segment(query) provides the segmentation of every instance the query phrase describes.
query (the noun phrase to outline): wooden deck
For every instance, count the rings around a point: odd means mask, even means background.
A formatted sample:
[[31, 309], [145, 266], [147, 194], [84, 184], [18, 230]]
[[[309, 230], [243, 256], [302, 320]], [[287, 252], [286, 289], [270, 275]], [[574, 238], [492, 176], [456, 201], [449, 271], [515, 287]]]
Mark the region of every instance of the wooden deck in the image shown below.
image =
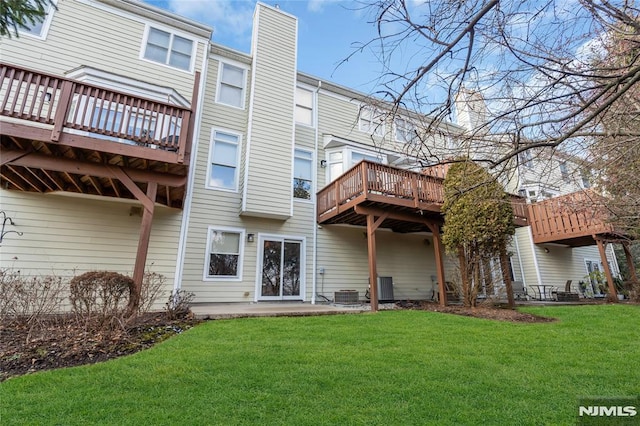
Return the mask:
[[[363, 160], [317, 193], [318, 211], [318, 223], [323, 224], [345, 223], [355, 225], [366, 226], [366, 216], [358, 213], [358, 209], [365, 208], [383, 210], [391, 212], [382, 227], [389, 228], [399, 232], [416, 232], [429, 230], [421, 223], [421, 219], [442, 222], [441, 207], [444, 202], [444, 178], [396, 168]], [[512, 205], [514, 209], [514, 222], [519, 226], [526, 226], [528, 222], [525, 200], [516, 196], [512, 196]]]
[[624, 233], [618, 230], [610, 223], [605, 204], [601, 198], [591, 191], [582, 191], [528, 205], [529, 215], [533, 239], [536, 244], [552, 242], [574, 247], [593, 245], [597, 236], [606, 240], [615, 240], [623, 237]]
[[137, 192], [145, 192], [150, 182], [158, 184], [156, 202], [181, 209], [186, 185], [191, 134], [193, 127], [192, 111], [195, 101], [195, 96], [190, 109], [186, 108], [6, 64], [0, 64], [0, 126], [2, 155], [0, 171], [5, 189], [42, 193], [63, 191], [121, 198], [139, 198]]

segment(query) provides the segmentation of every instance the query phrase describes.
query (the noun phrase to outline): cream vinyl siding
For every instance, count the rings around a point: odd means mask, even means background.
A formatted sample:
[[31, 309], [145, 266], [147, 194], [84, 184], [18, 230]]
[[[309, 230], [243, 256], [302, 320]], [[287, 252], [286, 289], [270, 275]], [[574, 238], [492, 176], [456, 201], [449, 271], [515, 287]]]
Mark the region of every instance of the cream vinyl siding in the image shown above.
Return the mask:
[[536, 269], [533, 257], [531, 240], [529, 231], [530, 227], [522, 227], [516, 229], [516, 233], [514, 238], [518, 238], [518, 245], [520, 252], [520, 257], [522, 262], [522, 266], [525, 276], [525, 281], [527, 286], [533, 285], [537, 285], [538, 281]]
[[[207, 217], [198, 217], [192, 215], [188, 238], [182, 284], [182, 289], [195, 293], [197, 302], [251, 302], [255, 299], [257, 257], [259, 248], [259, 234], [272, 234], [292, 236], [306, 239], [306, 250], [304, 260], [306, 267], [304, 301], [310, 301], [312, 293], [312, 267], [313, 228], [309, 221], [313, 206], [309, 204], [301, 203], [296, 205], [296, 215], [285, 222], [261, 218], [233, 215], [218, 209]], [[245, 241], [243, 265], [242, 281], [221, 280], [215, 282], [203, 281], [202, 276], [206, 259], [207, 225], [216, 226], [224, 226], [244, 229], [247, 234], [254, 233], [254, 242]], [[208, 225], [204, 224], [208, 220]]]
[[[53, 274], [68, 278], [91, 270], [109, 270], [132, 276], [140, 231], [141, 215], [130, 215], [131, 206], [140, 206], [134, 202], [113, 201], [105, 198], [51, 194], [44, 195], [0, 190], [0, 208], [15, 221], [16, 226], [10, 228], [20, 231], [24, 235], [8, 234], [3, 241], [0, 253], [0, 267], [19, 270], [28, 275], [46, 275]], [[167, 293], [159, 303], [163, 304], [171, 289], [174, 275], [181, 217], [181, 210], [156, 206], [152, 228], [146, 267], [148, 271], [159, 273], [166, 277], [165, 289]]]
[[[587, 272], [585, 264], [585, 258], [600, 261], [599, 251], [596, 245], [583, 247], [569, 248], [556, 246], [542, 245], [536, 247], [536, 252], [541, 273], [543, 284], [556, 285], [563, 291], [567, 280], [572, 279], [573, 290], [577, 291], [578, 282], [586, 280], [585, 276]], [[612, 268], [612, 272], [616, 277], [617, 265], [609, 247], [608, 246], [607, 255]], [[545, 246], [549, 250], [549, 254], [544, 251]]]
[[246, 198], [243, 205], [243, 214], [286, 219], [291, 215], [292, 201], [291, 189], [294, 119], [294, 102], [295, 88], [297, 19], [266, 6], [258, 3], [254, 22], [253, 69], [254, 75], [250, 109], [251, 131], [248, 137], [249, 150], [248, 155], [249, 166], [244, 189]]
[[[75, 0], [59, 0], [45, 41], [30, 37], [2, 38], [2, 57], [5, 62], [61, 76], [70, 71], [83, 65], [92, 67], [115, 74], [122, 75], [159, 85], [172, 87], [190, 101], [195, 74], [141, 59], [141, 51], [144, 47], [145, 23], [120, 16]], [[192, 39], [196, 45], [195, 70], [201, 69], [205, 48], [204, 40], [198, 39], [187, 32], [150, 21], [152, 26]]]
[[[394, 283], [394, 295], [396, 299], [431, 299], [433, 286], [437, 287], [437, 279], [432, 283], [431, 276], [436, 276], [436, 268], [432, 237], [425, 234], [399, 234], [383, 229], [376, 232], [377, 256], [377, 270], [379, 276], [392, 276]], [[361, 301], [365, 299], [365, 293], [368, 287], [368, 260], [366, 228], [332, 225], [322, 226], [318, 236], [318, 268], [324, 268], [325, 274], [318, 274], [317, 292], [332, 300], [336, 290], [358, 290]], [[455, 265], [452, 259], [445, 257], [445, 272], [447, 280], [455, 280]], [[429, 240], [429, 245], [425, 244], [425, 239]]]

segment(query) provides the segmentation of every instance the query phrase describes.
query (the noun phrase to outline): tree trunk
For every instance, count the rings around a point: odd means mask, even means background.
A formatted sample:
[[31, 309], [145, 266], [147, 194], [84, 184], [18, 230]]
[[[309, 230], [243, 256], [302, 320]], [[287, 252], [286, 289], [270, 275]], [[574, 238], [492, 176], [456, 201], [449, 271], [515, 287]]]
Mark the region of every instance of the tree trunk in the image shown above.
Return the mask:
[[462, 294], [461, 296], [464, 306], [469, 307], [468, 300], [468, 295], [470, 287], [470, 283], [468, 267], [467, 258], [465, 254], [465, 250], [463, 246], [458, 246], [458, 257], [460, 265], [461, 276], [462, 284]]
[[510, 276], [509, 267], [509, 261], [506, 250], [506, 247], [502, 247], [500, 250], [500, 262], [503, 279], [506, 288], [508, 303], [509, 308], [514, 309], [515, 305], [512, 284]]

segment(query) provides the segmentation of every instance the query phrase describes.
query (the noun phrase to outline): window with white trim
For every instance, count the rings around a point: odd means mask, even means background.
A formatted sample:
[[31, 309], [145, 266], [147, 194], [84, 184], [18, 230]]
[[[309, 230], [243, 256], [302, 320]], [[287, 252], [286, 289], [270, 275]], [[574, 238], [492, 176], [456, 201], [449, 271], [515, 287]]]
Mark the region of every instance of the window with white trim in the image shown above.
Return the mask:
[[314, 126], [313, 115], [313, 105], [314, 95], [313, 91], [300, 87], [296, 87], [296, 98], [295, 117], [296, 123], [305, 125], [310, 126]]
[[[47, 2], [44, 6], [45, 11], [45, 15], [41, 21], [36, 19], [35, 23], [27, 22], [26, 23], [27, 28], [18, 28], [19, 35], [25, 35], [30, 36], [41, 39], [45, 39], [52, 21], [53, 15], [56, 9], [54, 7], [58, 0], [54, 0], [53, 2]], [[33, 0], [26, 0], [33, 5]], [[13, 24], [9, 22], [9, 27]]]
[[395, 132], [395, 140], [400, 142], [407, 143], [412, 142], [416, 137], [416, 133], [415, 126], [409, 121], [405, 119], [401, 118], [396, 118], [394, 122]]
[[246, 74], [246, 70], [240, 67], [222, 62], [220, 64], [219, 79], [217, 91], [216, 102], [219, 103], [239, 108], [244, 108]]
[[530, 169], [534, 168], [533, 167], [533, 159], [531, 150], [527, 150], [522, 152], [519, 154], [521, 164]]
[[295, 149], [294, 154], [294, 166], [293, 189], [293, 194], [294, 198], [306, 200], [310, 200], [312, 191], [313, 181], [312, 177], [313, 173], [312, 171], [313, 167], [313, 152], [301, 149]]
[[569, 173], [567, 163], [566, 161], [563, 161], [559, 163], [559, 168], [561, 175], [562, 179], [566, 181], [569, 180]]
[[362, 160], [366, 160], [377, 163], [386, 164], [387, 160], [386, 155], [378, 154], [369, 151], [359, 150], [357, 151], [349, 147], [345, 147], [339, 150], [331, 151], [327, 152], [328, 178], [329, 181], [333, 181], [353, 166]]
[[211, 280], [241, 280], [241, 276], [244, 246], [245, 232], [243, 229], [210, 226], [208, 229], [207, 248], [204, 278]]
[[370, 107], [361, 107], [359, 114], [359, 130], [368, 133], [378, 136], [383, 136], [385, 131], [384, 127], [384, 116], [381, 112]]
[[208, 171], [207, 188], [214, 189], [220, 189], [232, 191], [236, 191], [238, 186], [238, 170], [240, 135], [229, 132], [217, 130], [213, 130], [211, 138], [210, 155], [210, 159]]
[[191, 61], [193, 54], [193, 48], [194, 44], [192, 40], [179, 36], [175, 34], [149, 26], [148, 30], [145, 48], [143, 57], [149, 60], [180, 69], [188, 71], [191, 69]]

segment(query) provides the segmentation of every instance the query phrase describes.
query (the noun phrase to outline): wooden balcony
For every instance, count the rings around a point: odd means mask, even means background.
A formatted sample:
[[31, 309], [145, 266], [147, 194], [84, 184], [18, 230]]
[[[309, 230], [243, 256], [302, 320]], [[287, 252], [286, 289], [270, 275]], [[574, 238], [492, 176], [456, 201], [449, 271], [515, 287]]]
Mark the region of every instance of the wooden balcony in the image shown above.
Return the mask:
[[582, 191], [528, 205], [529, 215], [534, 243], [556, 243], [574, 247], [594, 245], [596, 236], [605, 240], [614, 240], [624, 238], [624, 233], [618, 230], [610, 223], [605, 205], [601, 197], [590, 191]]
[[[422, 223], [422, 219], [442, 223], [443, 219], [440, 210], [444, 200], [443, 178], [396, 168], [363, 160], [323, 189], [317, 194], [318, 210], [318, 223], [323, 224], [343, 223], [362, 226], [366, 226], [366, 216], [358, 213], [362, 208], [393, 211], [382, 226], [401, 232], [416, 232], [428, 230]], [[528, 225], [526, 205], [524, 199], [513, 195], [512, 202], [515, 216], [514, 223], [519, 226]]]
[[0, 63], [0, 127], [2, 155], [0, 172], [5, 189], [43, 193], [58, 191], [65, 191], [119, 198], [139, 198], [151, 182], [157, 184], [156, 202], [181, 209], [185, 191], [192, 129], [196, 87], [190, 109], [56, 76]]

